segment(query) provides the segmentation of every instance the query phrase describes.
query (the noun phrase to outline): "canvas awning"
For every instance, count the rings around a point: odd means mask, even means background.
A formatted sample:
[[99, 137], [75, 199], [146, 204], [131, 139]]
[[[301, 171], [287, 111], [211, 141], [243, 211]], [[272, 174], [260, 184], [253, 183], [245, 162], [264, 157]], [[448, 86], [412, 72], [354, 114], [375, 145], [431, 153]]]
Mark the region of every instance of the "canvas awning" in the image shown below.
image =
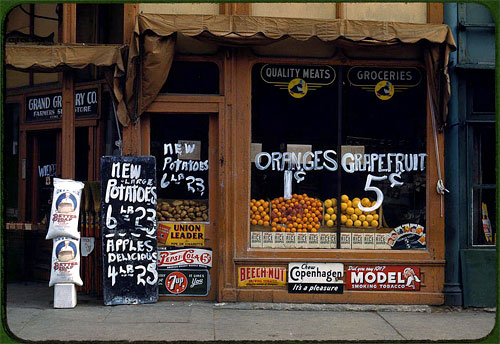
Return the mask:
[[71, 44], [43, 45], [19, 44], [6, 44], [5, 49], [5, 57], [4, 61], [7, 68], [23, 71], [42, 72], [59, 72], [68, 71], [74, 69], [82, 69], [90, 65], [98, 67], [109, 67], [106, 72], [106, 77], [113, 90], [114, 98], [119, 105], [117, 112], [121, 123], [127, 124], [129, 117], [125, 108], [120, 108], [120, 106], [124, 106], [122, 90], [124, 86], [125, 70], [123, 55], [127, 47], [123, 45], [93, 45]]
[[[130, 44], [129, 58], [127, 64], [126, 104], [132, 120], [136, 121], [139, 117], [155, 99], [166, 80], [173, 60], [176, 34], [192, 37], [225, 46], [248, 47], [272, 44], [287, 39], [305, 41], [313, 38], [318, 39], [327, 44], [336, 44], [347, 50], [381, 48], [386, 47], [395, 51], [394, 47], [399, 47], [401, 51], [417, 45], [422, 51], [428, 74], [429, 82], [438, 116], [439, 123], [443, 124], [446, 118], [446, 107], [450, 94], [450, 88], [447, 68], [449, 53], [456, 49], [454, 39], [448, 26], [440, 24], [415, 24], [350, 20], [322, 20], [291, 18], [279, 18], [227, 15], [190, 15], [138, 14], [134, 35]], [[138, 68], [140, 72], [140, 78], [136, 78]]]

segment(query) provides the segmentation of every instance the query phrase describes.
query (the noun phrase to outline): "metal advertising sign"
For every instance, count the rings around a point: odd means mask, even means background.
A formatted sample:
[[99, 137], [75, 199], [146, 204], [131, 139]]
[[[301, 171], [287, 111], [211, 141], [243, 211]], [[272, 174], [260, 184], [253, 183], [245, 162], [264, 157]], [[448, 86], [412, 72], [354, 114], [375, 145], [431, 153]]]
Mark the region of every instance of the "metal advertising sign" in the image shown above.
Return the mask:
[[318, 293], [339, 294], [343, 293], [343, 287], [344, 265], [341, 263], [289, 263], [288, 288], [288, 293], [307, 293], [314, 294]]
[[247, 266], [243, 267], [238, 267], [238, 287], [257, 286], [282, 286], [286, 285], [286, 268], [282, 267], [250, 267]]
[[351, 290], [369, 290], [404, 291], [415, 291], [420, 290], [420, 268], [413, 266], [388, 266], [382, 265], [368, 266], [348, 265], [346, 273], [346, 289]]
[[[62, 116], [62, 92], [40, 95], [26, 97], [26, 122], [33, 122], [49, 120], [60, 120]], [[98, 115], [98, 95], [99, 93], [97, 88], [75, 91], [75, 117]]]
[[169, 246], [192, 246], [201, 247], [205, 245], [205, 224], [195, 223], [164, 222], [158, 222], [158, 237], [159, 243]]
[[212, 268], [212, 249], [189, 248], [170, 250], [163, 247], [158, 247], [158, 262], [157, 266], [160, 268]]
[[211, 283], [209, 271], [206, 269], [187, 270], [181, 269], [177, 270], [165, 269], [158, 269], [158, 277], [159, 295], [166, 296], [204, 296], [208, 295]]

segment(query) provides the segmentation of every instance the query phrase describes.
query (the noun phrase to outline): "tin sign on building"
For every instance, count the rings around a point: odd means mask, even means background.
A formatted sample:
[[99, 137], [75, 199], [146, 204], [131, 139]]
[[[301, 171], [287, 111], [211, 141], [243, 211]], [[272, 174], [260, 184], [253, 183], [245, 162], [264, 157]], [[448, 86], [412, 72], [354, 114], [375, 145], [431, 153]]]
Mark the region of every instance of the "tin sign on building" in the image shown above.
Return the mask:
[[343, 293], [343, 287], [344, 265], [341, 263], [289, 263], [288, 280], [288, 293], [325, 294], [339, 294]]
[[158, 268], [212, 268], [212, 249], [189, 248], [170, 250], [163, 247], [158, 247]]
[[349, 290], [375, 290], [398, 291], [416, 291], [420, 290], [420, 285], [421, 281], [419, 268], [414, 266], [390, 266], [380, 265], [370, 266], [348, 265], [346, 273], [346, 288]]
[[246, 266], [238, 268], [238, 287], [255, 286], [282, 286], [286, 285], [286, 268], [282, 267], [255, 267]]
[[166, 296], [205, 296], [209, 293], [211, 281], [208, 269], [180, 269], [176, 270], [170, 269], [158, 269], [158, 277], [159, 295]]

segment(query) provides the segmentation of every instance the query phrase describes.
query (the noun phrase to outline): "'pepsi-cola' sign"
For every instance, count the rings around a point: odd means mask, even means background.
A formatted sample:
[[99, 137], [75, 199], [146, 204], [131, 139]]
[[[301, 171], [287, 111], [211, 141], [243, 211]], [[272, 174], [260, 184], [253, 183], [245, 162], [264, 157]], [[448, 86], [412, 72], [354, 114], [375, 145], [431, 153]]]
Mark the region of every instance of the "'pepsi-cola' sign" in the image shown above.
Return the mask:
[[162, 247], [158, 247], [158, 262], [157, 266], [160, 268], [212, 268], [212, 249], [189, 248], [169, 250]]
[[421, 280], [419, 267], [411, 266], [388, 266], [384, 265], [370, 266], [349, 265], [346, 270], [346, 289], [351, 290], [362, 290], [360, 291], [373, 290], [400, 291], [416, 291], [420, 290], [420, 286]]

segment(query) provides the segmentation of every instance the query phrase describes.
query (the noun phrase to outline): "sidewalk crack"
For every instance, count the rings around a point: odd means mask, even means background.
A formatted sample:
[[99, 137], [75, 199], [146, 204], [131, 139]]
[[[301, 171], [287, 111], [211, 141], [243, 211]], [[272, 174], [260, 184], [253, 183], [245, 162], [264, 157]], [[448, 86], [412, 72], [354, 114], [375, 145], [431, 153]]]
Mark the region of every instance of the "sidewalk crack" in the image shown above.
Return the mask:
[[376, 314], [384, 320], [393, 330], [405, 340], [407, 340], [407, 338], [394, 327], [390, 322], [377, 311], [376, 310]]

